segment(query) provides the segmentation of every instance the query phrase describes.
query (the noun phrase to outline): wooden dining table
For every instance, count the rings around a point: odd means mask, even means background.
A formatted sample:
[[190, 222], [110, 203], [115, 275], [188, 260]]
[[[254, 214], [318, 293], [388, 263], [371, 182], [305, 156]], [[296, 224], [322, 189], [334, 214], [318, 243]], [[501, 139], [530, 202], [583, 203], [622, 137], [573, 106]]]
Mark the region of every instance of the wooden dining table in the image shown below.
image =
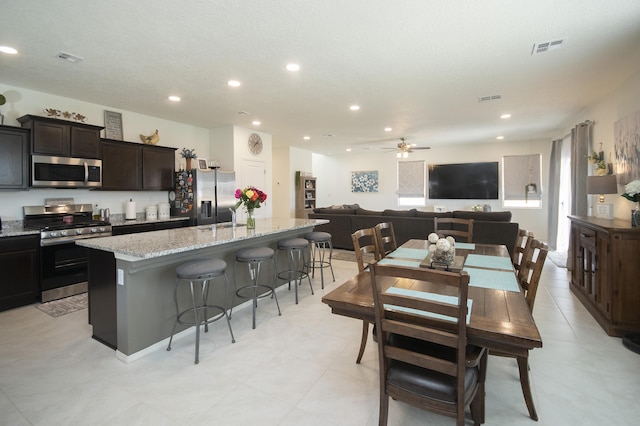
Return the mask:
[[[487, 265], [478, 264], [471, 268], [468, 264], [468, 255], [481, 255], [474, 259], [504, 258], [511, 260], [506, 246], [483, 244], [461, 244], [462, 248], [456, 248], [456, 255], [471, 277], [468, 296], [473, 302], [467, 330], [468, 343], [485, 347], [489, 349], [527, 358], [529, 350], [542, 347], [542, 339], [526, 302], [523, 292], [519, 290], [512, 265], [510, 272], [506, 266], [496, 267], [490, 261]], [[322, 302], [330, 306], [332, 313], [374, 323], [375, 316], [372, 290], [369, 271], [363, 271], [352, 277], [322, 298]], [[392, 253], [386, 256], [387, 261], [409, 267], [424, 267], [431, 263], [426, 260], [415, 257], [404, 257], [409, 252], [426, 254], [429, 245], [428, 241], [415, 239], [405, 242], [397, 251], [397, 257]], [[481, 282], [492, 276], [480, 273], [493, 273], [498, 277], [498, 272], [511, 273], [516, 286], [505, 290], [494, 282]], [[396, 286], [409, 289], [414, 288], [414, 283], [389, 279], [382, 287]], [[474, 284], [474, 277], [478, 272], [479, 284]], [[502, 265], [507, 265], [504, 259]]]

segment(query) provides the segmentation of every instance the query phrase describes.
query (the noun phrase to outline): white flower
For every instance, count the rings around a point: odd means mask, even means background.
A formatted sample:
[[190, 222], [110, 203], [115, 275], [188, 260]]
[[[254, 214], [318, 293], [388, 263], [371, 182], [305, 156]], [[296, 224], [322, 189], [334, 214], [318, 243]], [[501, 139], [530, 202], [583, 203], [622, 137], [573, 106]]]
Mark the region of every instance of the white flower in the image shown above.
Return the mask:
[[637, 194], [640, 194], [640, 180], [635, 180], [625, 185], [625, 193], [630, 196], [633, 196]]

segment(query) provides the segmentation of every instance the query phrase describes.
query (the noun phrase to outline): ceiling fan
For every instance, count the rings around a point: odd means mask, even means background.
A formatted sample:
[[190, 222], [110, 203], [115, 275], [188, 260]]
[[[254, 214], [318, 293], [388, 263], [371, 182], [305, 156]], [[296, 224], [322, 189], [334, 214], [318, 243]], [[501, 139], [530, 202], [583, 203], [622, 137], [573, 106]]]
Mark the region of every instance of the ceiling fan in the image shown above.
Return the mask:
[[409, 153], [415, 150], [419, 150], [430, 149], [430, 147], [418, 147], [414, 144], [408, 143], [405, 137], [402, 137], [397, 145], [397, 148], [385, 148], [388, 149], [396, 149], [396, 154], [397, 158], [407, 158]]

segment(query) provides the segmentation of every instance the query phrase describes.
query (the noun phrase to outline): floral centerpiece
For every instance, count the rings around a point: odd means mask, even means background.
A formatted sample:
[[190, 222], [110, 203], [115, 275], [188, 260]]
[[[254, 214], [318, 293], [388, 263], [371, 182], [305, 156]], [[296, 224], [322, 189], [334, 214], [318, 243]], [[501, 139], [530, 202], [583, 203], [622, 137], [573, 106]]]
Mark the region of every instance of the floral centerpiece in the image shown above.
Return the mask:
[[625, 185], [625, 192], [621, 195], [628, 200], [634, 202], [638, 204], [635, 210], [632, 210], [631, 215], [632, 222], [632, 226], [640, 226], [640, 180], [635, 180]]
[[255, 219], [253, 216], [253, 209], [260, 208], [262, 203], [266, 201], [267, 197], [267, 194], [257, 188], [250, 186], [248, 186], [243, 189], [238, 188], [235, 192], [235, 198], [238, 200], [235, 205], [236, 210], [239, 206], [243, 205], [247, 212], [247, 229], [255, 229]]
[[185, 158], [186, 162], [186, 169], [189, 170], [191, 169], [191, 161], [192, 159], [197, 157], [197, 155], [195, 151], [195, 149], [187, 149], [183, 147], [180, 153], [182, 158]]

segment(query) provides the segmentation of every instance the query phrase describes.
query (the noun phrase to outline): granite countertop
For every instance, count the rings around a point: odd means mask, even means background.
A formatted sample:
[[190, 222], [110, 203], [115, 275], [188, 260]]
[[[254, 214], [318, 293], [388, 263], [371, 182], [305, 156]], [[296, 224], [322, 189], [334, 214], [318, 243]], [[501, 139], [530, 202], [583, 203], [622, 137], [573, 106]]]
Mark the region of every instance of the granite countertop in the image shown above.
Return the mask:
[[124, 258], [130, 260], [154, 258], [228, 243], [263, 236], [280, 233], [292, 230], [328, 223], [328, 220], [316, 219], [265, 218], [256, 220], [256, 230], [247, 230], [245, 225], [239, 225], [234, 229], [230, 223], [211, 225], [206, 225], [115, 236], [88, 239], [75, 241], [77, 245], [114, 253], [117, 258]]

